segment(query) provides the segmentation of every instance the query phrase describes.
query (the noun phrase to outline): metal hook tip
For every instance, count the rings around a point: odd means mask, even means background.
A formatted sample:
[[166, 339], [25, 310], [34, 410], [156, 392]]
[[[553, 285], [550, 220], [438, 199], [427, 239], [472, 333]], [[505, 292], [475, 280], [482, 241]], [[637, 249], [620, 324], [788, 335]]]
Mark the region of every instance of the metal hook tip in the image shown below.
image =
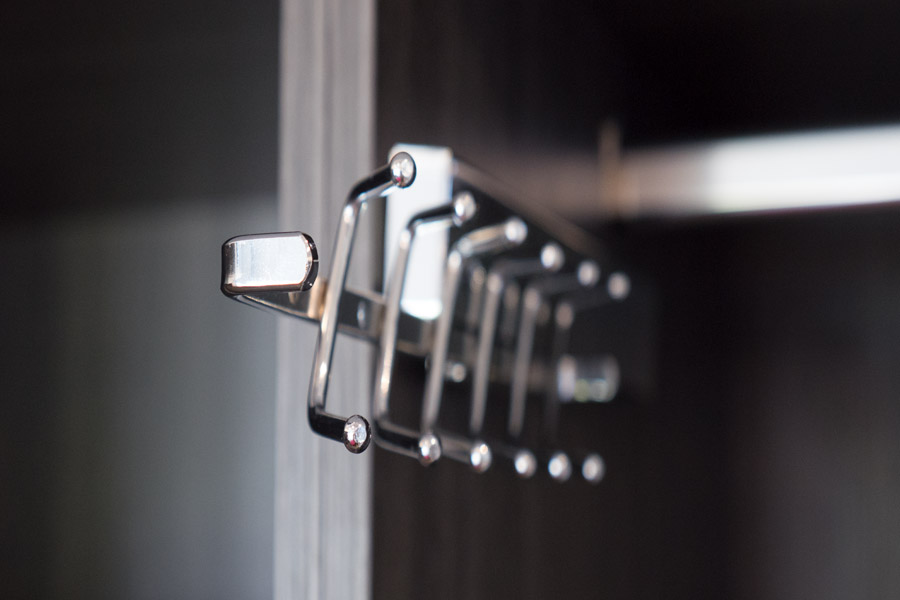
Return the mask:
[[418, 444], [419, 460], [425, 466], [429, 465], [440, 459], [442, 452], [440, 441], [433, 433], [427, 433], [421, 437]]
[[347, 449], [350, 453], [359, 454], [366, 450], [371, 440], [371, 429], [367, 420], [363, 417], [359, 415], [353, 415], [346, 420], [343, 430], [342, 441]]
[[553, 453], [548, 463], [548, 472], [553, 479], [561, 483], [567, 481], [570, 477], [572, 473], [572, 468], [571, 461], [565, 452], [558, 451], [558, 452]]
[[602, 458], [599, 454], [593, 453], [586, 457], [582, 465], [582, 474], [585, 480], [592, 484], [599, 484], [602, 480], [605, 474], [605, 464]]
[[525, 448], [516, 452], [514, 459], [514, 467], [518, 476], [524, 479], [529, 479], [536, 473], [537, 467], [537, 461], [534, 454]]
[[504, 223], [504, 232], [508, 241], [515, 244], [520, 244], [524, 242], [528, 234], [528, 228], [524, 221], [517, 217], [511, 217]]
[[452, 203], [454, 212], [453, 221], [456, 226], [460, 226], [473, 218], [477, 211], [477, 205], [473, 195], [469, 191], [464, 191], [455, 196]]
[[599, 281], [601, 273], [599, 265], [594, 260], [584, 260], [579, 265], [577, 271], [578, 282], [585, 287], [592, 287]]
[[407, 152], [399, 152], [390, 159], [390, 168], [392, 180], [395, 185], [400, 188], [405, 188], [409, 186], [414, 182], [416, 175], [416, 166], [412, 157]]
[[489, 446], [483, 442], [476, 442], [471, 449], [469, 458], [470, 464], [474, 471], [478, 473], [483, 473], [490, 468], [492, 461], [492, 453]]

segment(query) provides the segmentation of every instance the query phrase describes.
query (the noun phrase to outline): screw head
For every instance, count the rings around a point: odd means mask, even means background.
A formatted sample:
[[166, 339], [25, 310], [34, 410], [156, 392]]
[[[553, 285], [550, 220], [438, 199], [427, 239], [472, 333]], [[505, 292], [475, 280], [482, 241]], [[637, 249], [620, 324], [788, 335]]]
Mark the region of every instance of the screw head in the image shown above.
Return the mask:
[[592, 287], [598, 282], [601, 273], [599, 265], [592, 260], [584, 260], [579, 265], [577, 271], [578, 282], [585, 287]]
[[366, 450], [371, 440], [371, 429], [367, 420], [359, 415], [353, 415], [346, 420], [343, 431], [342, 440], [348, 451], [357, 454]]

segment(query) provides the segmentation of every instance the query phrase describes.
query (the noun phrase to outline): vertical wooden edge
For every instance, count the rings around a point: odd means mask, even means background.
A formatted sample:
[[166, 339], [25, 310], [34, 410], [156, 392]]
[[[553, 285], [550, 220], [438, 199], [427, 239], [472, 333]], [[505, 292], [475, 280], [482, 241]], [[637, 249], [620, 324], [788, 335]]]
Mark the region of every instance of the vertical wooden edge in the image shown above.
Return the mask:
[[[321, 272], [327, 274], [340, 210], [352, 182], [371, 171], [374, 142], [374, 3], [370, 0], [352, 0], [334, 3], [323, 0], [282, 0], [281, 27], [279, 193], [279, 227], [283, 230], [300, 230], [308, 233], [319, 243]], [[355, 457], [339, 445], [313, 435], [306, 422], [306, 402], [316, 329], [308, 325], [281, 318], [278, 328], [278, 391], [276, 419], [275, 598], [281, 600], [307, 598], [362, 599], [371, 597], [371, 451]], [[344, 415], [369, 413], [371, 348], [339, 339], [328, 394], [328, 411]], [[367, 223], [361, 224], [355, 246], [355, 267], [349, 275], [356, 286], [371, 284], [369, 264], [371, 237]]]

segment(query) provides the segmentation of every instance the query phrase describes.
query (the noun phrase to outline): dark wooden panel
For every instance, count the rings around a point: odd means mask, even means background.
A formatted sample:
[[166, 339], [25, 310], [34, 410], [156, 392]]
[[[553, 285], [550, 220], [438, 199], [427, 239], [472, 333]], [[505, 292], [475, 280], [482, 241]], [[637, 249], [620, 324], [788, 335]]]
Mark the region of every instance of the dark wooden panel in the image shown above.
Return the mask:
[[3, 213], [43, 213], [62, 208], [72, 211], [91, 206], [158, 203], [162, 199], [267, 194], [276, 188], [278, 80], [278, 2], [216, 2], [198, 1], [127, 5], [105, 1], [86, 5], [47, 1], [5, 3], [0, 10], [3, 33], [0, 37], [0, 129], [0, 179], [4, 185]]
[[[885, 208], [858, 211], [595, 227], [628, 261], [636, 275], [636, 311], [622, 318], [642, 333], [622, 349], [628, 380], [618, 401], [587, 414], [566, 414], [561, 428], [576, 432], [578, 417], [589, 420], [610, 468], [601, 487], [518, 481], [497, 471], [478, 478], [457, 465], [440, 463], [429, 470], [376, 449], [374, 556], [375, 598], [433, 597], [792, 598], [894, 597], [900, 592], [896, 538], [900, 530], [900, 410], [897, 405], [900, 324], [900, 210]], [[650, 2], [565, 5], [545, 2], [437, 5], [394, 0], [379, 7], [379, 153], [398, 140], [445, 145], [526, 191], [544, 188], [560, 171], [541, 167], [541, 157], [553, 157], [552, 166], [594, 161], [598, 126], [610, 115], [622, 123], [626, 145], [810, 127], [849, 125], [898, 119], [900, 81], [894, 44], [900, 21], [896, 4], [837, 2], [824, 9], [794, 3], [712, 3], [666, 8]], [[406, 366], [408, 418], [416, 416], [421, 365]], [[596, 181], [591, 177], [566, 188], [580, 203], [596, 199]], [[589, 335], [609, 327], [600, 319], [581, 329]]]

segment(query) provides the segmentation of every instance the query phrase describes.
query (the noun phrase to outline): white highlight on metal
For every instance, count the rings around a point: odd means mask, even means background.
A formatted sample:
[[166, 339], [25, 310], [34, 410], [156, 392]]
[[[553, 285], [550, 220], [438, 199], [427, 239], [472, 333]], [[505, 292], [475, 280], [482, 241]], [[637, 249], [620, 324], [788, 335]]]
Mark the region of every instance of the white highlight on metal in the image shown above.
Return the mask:
[[470, 463], [473, 469], [478, 473], [482, 473], [488, 470], [492, 462], [492, 453], [489, 446], [486, 444], [478, 441], [473, 447], [470, 453]]
[[592, 453], [586, 457], [582, 465], [582, 477], [588, 482], [596, 485], [601, 482], [605, 475], [605, 463], [600, 455], [595, 453]]
[[281, 233], [253, 236], [241, 236], [228, 241], [233, 253], [231, 268], [226, 274], [224, 283], [236, 290], [284, 286], [295, 286], [299, 288], [306, 280], [312, 264], [312, 253], [305, 237], [299, 233]]
[[[413, 158], [417, 168], [415, 185], [391, 193], [387, 198], [385, 214], [385, 242], [384, 263], [385, 281], [389, 281], [397, 250], [396, 241], [412, 216], [425, 210], [448, 203], [451, 199], [453, 155], [448, 148], [400, 144], [389, 150], [392, 156], [401, 151], [409, 153]], [[423, 319], [435, 319], [441, 312], [441, 289], [443, 266], [447, 254], [448, 236], [447, 232], [433, 232], [426, 236], [417, 236], [410, 257], [401, 305], [403, 311]], [[467, 206], [464, 202], [459, 207], [460, 213], [465, 213]]]
[[620, 301], [626, 299], [630, 293], [631, 287], [631, 283], [630, 279], [625, 273], [619, 272], [614, 272], [609, 277], [607, 284], [607, 291], [612, 299]]
[[569, 457], [563, 452], [555, 452], [551, 457], [548, 463], [548, 472], [553, 479], [559, 482], [565, 482], [571, 477], [572, 471], [572, 466]]
[[522, 478], [525, 479], [531, 478], [535, 473], [537, 469], [537, 461], [533, 453], [526, 449], [522, 449], [515, 454], [514, 461], [514, 465], [517, 475]]
[[540, 257], [542, 266], [549, 271], [554, 272], [559, 270], [563, 265], [565, 260], [565, 256], [561, 247], [557, 244], [553, 242], [549, 242], [542, 247]]
[[584, 260], [579, 265], [577, 271], [577, 277], [580, 284], [585, 287], [593, 286], [600, 279], [600, 268], [598, 264], [591, 260]]

